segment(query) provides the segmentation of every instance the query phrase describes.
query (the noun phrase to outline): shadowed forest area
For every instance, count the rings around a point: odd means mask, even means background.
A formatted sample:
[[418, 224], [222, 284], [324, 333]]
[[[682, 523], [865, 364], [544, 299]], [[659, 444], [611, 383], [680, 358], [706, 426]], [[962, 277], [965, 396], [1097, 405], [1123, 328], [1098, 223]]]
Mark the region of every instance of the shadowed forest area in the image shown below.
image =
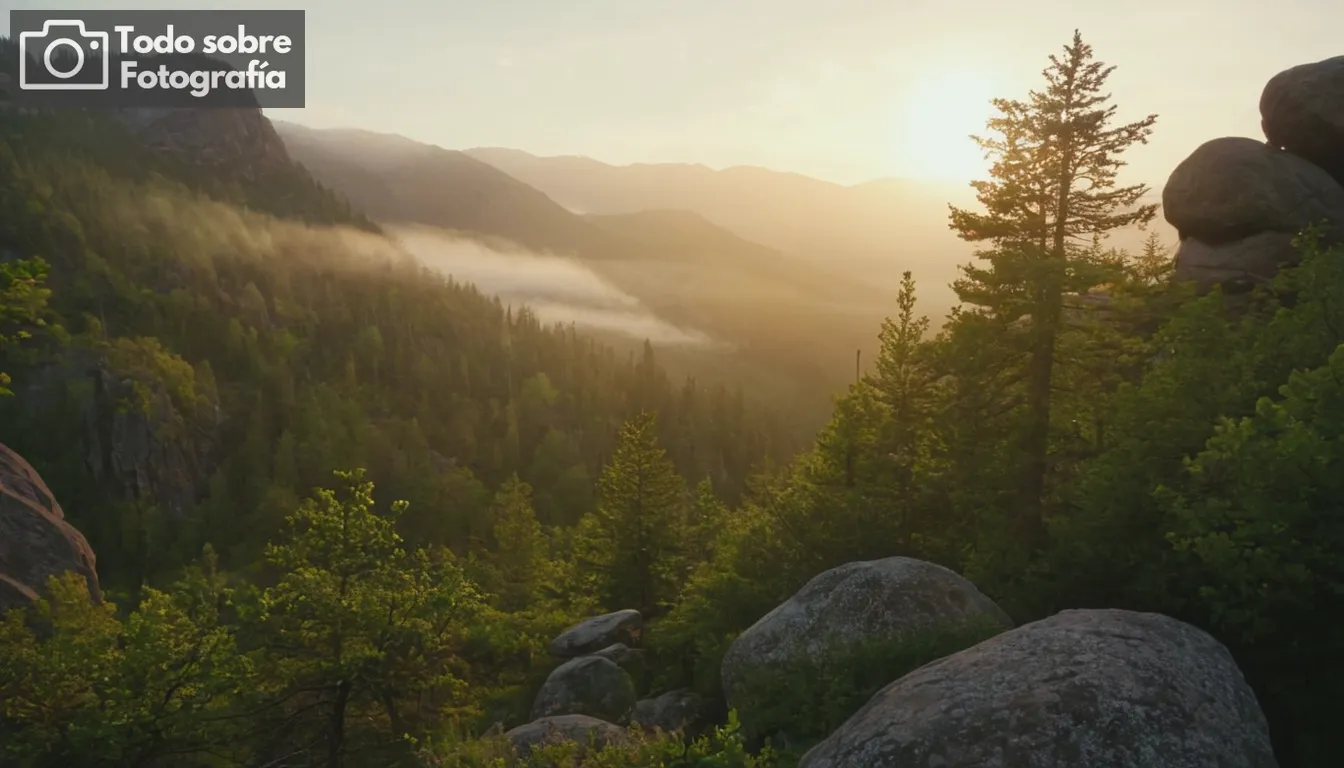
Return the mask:
[[[251, 127], [245, 139], [223, 125], [228, 162], [204, 164], [150, 144], [115, 113], [0, 109], [0, 766], [1222, 766], [1326, 768], [1343, 755], [1334, 704], [1344, 695], [1344, 205], [1310, 221], [1265, 226], [1291, 242], [1291, 254], [1260, 280], [1187, 280], [1172, 248], [1151, 236], [1141, 249], [1119, 250], [1104, 239], [1164, 216], [1189, 238], [1215, 242], [1170, 198], [1160, 214], [1150, 188], [1118, 181], [1125, 153], [1163, 129], [1157, 115], [1125, 122], [1109, 99], [1109, 67], [1077, 35], [1054, 55], [1032, 93], [1001, 99], [981, 141], [993, 169], [973, 185], [978, 202], [949, 210], [950, 230], [978, 250], [951, 286], [959, 304], [945, 316], [929, 316], [918, 299], [931, 289], [892, 252], [892, 273], [904, 273], [885, 320], [869, 330], [875, 354], [858, 376], [848, 364], [797, 389], [772, 381], [815, 366], [824, 335], [752, 357], [754, 325], [779, 329], [807, 316], [761, 298], [761, 315], [703, 326], [726, 347], [669, 347], [545, 319], [433, 264], [392, 223], [292, 160], [259, 110], [237, 118]], [[615, 261], [660, 241], [659, 260], [676, 263], [703, 242], [676, 228], [694, 217], [587, 218], [579, 226], [512, 185], [506, 199], [541, 207], [556, 230]], [[847, 381], [816, 434], [800, 435], [819, 382]], [[619, 305], [663, 311], [644, 294], [662, 280], [595, 266], [636, 298]], [[460, 210], [422, 191], [400, 192], [433, 209], [418, 224], [475, 232], [467, 219], [424, 221]], [[772, 250], [732, 240], [766, 272]]]

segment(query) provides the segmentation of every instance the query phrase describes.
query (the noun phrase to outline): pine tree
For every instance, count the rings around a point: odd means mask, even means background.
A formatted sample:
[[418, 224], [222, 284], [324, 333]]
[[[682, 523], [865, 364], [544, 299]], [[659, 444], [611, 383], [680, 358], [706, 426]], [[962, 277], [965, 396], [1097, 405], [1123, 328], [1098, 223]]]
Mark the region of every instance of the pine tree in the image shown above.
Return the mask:
[[921, 358], [921, 345], [929, 327], [929, 318], [915, 315], [915, 282], [910, 271], [905, 271], [897, 299], [897, 317], [884, 319], [879, 336], [880, 345], [876, 366], [875, 384], [890, 412], [890, 419], [883, 443], [896, 475], [894, 479], [898, 493], [904, 495], [909, 489], [917, 461], [918, 443], [927, 420], [927, 394], [929, 387], [927, 368]]
[[622, 426], [617, 447], [599, 479], [597, 509], [582, 519], [575, 545], [579, 563], [597, 597], [610, 609], [636, 608], [648, 614], [676, 595], [683, 543], [678, 540], [688, 490], [664, 450], [658, 444], [656, 416], [645, 411]]
[[535, 600], [539, 590], [547, 581], [548, 540], [534, 512], [531, 487], [513, 474], [500, 488], [494, 498], [492, 535], [496, 549], [491, 559], [498, 573], [498, 582], [495, 586], [499, 607], [508, 611], [521, 611]]
[[728, 514], [727, 506], [719, 499], [710, 480], [702, 479], [695, 485], [684, 532], [684, 539], [687, 543], [685, 550], [688, 572], [699, 563], [709, 561], [713, 554], [713, 544], [723, 525]]
[[1171, 254], [1157, 232], [1151, 232], [1143, 243], [1141, 252], [1130, 260], [1129, 267], [1130, 276], [1133, 281], [1144, 286], [1158, 286], [1168, 282], [1174, 266]]
[[1064, 293], [1083, 291], [1100, 281], [1086, 258], [1096, 237], [1121, 227], [1150, 222], [1157, 206], [1138, 203], [1149, 189], [1144, 185], [1118, 186], [1116, 173], [1124, 164], [1119, 155], [1135, 144], [1146, 143], [1157, 115], [1112, 127], [1116, 109], [1103, 89], [1114, 68], [1092, 60], [1092, 49], [1076, 30], [1071, 44], [1044, 69], [1045, 89], [1031, 92], [1026, 101], [996, 99], [993, 103], [1000, 113], [986, 124], [998, 137], [973, 137], [994, 162], [990, 179], [973, 182], [983, 213], [951, 207], [950, 226], [964, 240], [991, 244], [976, 255], [986, 266], [967, 265], [954, 287], [960, 299], [1013, 328], [1026, 327], [1009, 342], [1019, 346], [1026, 359], [1024, 375], [1027, 414], [1017, 512], [1012, 528], [1018, 543], [1029, 547], [1039, 542], [1048, 468], [1051, 387]]

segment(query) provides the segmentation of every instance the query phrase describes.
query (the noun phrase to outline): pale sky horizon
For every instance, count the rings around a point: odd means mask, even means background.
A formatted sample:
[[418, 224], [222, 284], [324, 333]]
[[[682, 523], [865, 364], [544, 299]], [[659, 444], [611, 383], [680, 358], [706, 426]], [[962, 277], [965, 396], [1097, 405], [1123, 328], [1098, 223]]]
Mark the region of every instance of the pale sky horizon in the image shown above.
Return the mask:
[[[1151, 144], [1131, 151], [1128, 177], [1160, 188], [1173, 167], [1203, 141], [1232, 134], [1260, 139], [1258, 99], [1266, 80], [1289, 66], [1339, 55], [1344, 6], [1319, 0], [1288, 0], [1270, 5], [1242, 0], [1136, 0], [1123, 4], [1033, 0], [1012, 4], [963, 0], [911, 0], [879, 6], [866, 0], [569, 0], [438, 0], [382, 0], [378, 2], [256, 0], [212, 3], [212, 7], [307, 9], [307, 108], [266, 111], [273, 117], [319, 128], [352, 127], [397, 134], [449, 148], [509, 147], [540, 155], [582, 155], [613, 164], [686, 162], [714, 166], [755, 165], [849, 184], [888, 177], [964, 182], [984, 175], [985, 164], [967, 135], [983, 128], [991, 97], [1021, 98], [1041, 83], [1040, 71], [1078, 27], [1100, 60], [1118, 67], [1109, 82], [1122, 120], [1160, 115]], [[0, 8], [119, 8], [124, 3], [3, 0]], [[184, 8], [188, 3], [141, 0], [136, 8]], [[2, 14], [0, 34], [9, 34], [8, 14]]]

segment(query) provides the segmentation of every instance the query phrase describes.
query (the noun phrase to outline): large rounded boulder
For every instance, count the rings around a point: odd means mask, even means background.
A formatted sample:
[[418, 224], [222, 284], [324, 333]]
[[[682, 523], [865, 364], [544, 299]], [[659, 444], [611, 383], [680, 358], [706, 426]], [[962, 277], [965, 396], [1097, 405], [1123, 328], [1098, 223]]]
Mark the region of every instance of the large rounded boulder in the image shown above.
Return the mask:
[[609, 659], [596, 656], [588, 656], [567, 661], [552, 671], [534, 699], [531, 715], [533, 720], [560, 715], [579, 714], [592, 716], [609, 722], [622, 723], [627, 719], [635, 706], [637, 699], [633, 683], [628, 673]]
[[1226, 648], [1200, 629], [1162, 615], [1115, 610], [1070, 610], [1003, 634], [917, 670], [884, 688], [835, 732], [805, 755], [798, 768], [989, 768], [1276, 768], [1266, 722], [1253, 694]]
[[1181, 242], [1175, 255], [1173, 279], [1180, 281], [1193, 281], [1201, 288], [1209, 288], [1221, 284], [1225, 290], [1248, 289], [1271, 280], [1281, 267], [1293, 265], [1300, 261], [1300, 254], [1293, 244], [1294, 235], [1281, 232], [1264, 232], [1224, 244], [1211, 245], [1193, 236]]
[[1312, 225], [1325, 223], [1328, 229], [1344, 228], [1344, 186], [1311, 162], [1253, 139], [1232, 137], [1212, 140], [1200, 146], [1171, 173], [1162, 195], [1164, 216], [1177, 230], [1182, 240], [1193, 237], [1211, 245], [1220, 245], [1265, 232], [1295, 234]]
[[643, 618], [639, 610], [627, 609], [589, 618], [571, 627], [551, 641], [548, 647], [549, 653], [560, 658], [573, 658], [598, 652], [616, 643], [631, 644], [638, 638], [643, 627]]
[[1344, 184], [1344, 55], [1321, 61], [1297, 66], [1280, 73], [1271, 79], [1263, 90], [1259, 106], [1262, 118], [1262, 128], [1269, 142], [1304, 158], [1326, 170], [1337, 180]]
[[0, 443], [0, 614], [12, 607], [26, 606], [43, 593], [50, 577], [73, 571], [87, 580], [90, 596], [96, 600], [102, 599], [95, 567], [95, 556], [85, 537], [65, 520], [63, 511], [50, 490], [33, 467], [13, 450]]
[[514, 728], [504, 734], [510, 744], [518, 753], [526, 755], [535, 747], [543, 747], [572, 742], [583, 748], [591, 746], [600, 749], [608, 745], [625, 743], [628, 739], [627, 731], [617, 725], [586, 715], [571, 714], [542, 718]]
[[[894, 557], [880, 560], [849, 563], [817, 575], [800, 590], [741, 634], [730, 646], [720, 666], [726, 702], [739, 713], [743, 725], [756, 735], [788, 724], [770, 712], [777, 706], [797, 710], [784, 696], [818, 699], [824, 693], [803, 691], [809, 682], [829, 677], [823, 670], [837, 670], [855, 658], [879, 659], [878, 665], [845, 670], [841, 675], [861, 674], [866, 677], [880, 673], [882, 660], [898, 660], [908, 655], [902, 649], [926, 646], [928, 637], [946, 633], [953, 643], [960, 637], [975, 637], [945, 652], [953, 651], [1012, 626], [1010, 618], [965, 578], [942, 566], [910, 558]], [[870, 691], [892, 680], [893, 676], [871, 681]]]

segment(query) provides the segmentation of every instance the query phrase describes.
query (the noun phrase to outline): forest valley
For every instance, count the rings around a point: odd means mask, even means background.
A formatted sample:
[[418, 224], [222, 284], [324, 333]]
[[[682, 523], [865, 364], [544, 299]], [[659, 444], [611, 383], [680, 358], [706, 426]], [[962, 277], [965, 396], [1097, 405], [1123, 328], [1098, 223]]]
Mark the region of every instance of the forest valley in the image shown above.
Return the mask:
[[[723, 701], [719, 664], [733, 639], [823, 570], [901, 554], [963, 574], [1020, 625], [1072, 607], [1159, 611], [1208, 631], [1231, 650], [1267, 716], [1281, 766], [1337, 766], [1336, 706], [1344, 693], [1344, 443], [1344, 253], [1309, 230], [1298, 239], [1302, 262], [1250, 294], [1205, 293], [1170, 279], [1171, 256], [1155, 238], [1140, 254], [1105, 248], [1106, 232], [1155, 217], [1142, 186], [1117, 185], [1123, 152], [1150, 136], [1156, 117], [1118, 126], [1104, 86], [1110, 72], [1076, 36], [1025, 100], [1000, 100], [983, 146], [995, 161], [991, 178], [975, 183], [984, 211], [952, 210], [951, 227], [983, 248], [954, 287], [962, 302], [937, 329], [918, 310], [915, 278], [907, 272], [872, 371], [836, 397], [831, 422], [802, 446], [746, 391], [669, 378], [651, 345], [630, 358], [400, 258], [372, 223], [292, 165], [252, 178], [191, 166], [143, 146], [99, 112], [0, 114], [0, 440], [35, 467], [96, 553], [102, 601], [82, 575], [55, 576], [43, 598], [0, 618], [0, 764], [8, 766], [789, 766], [891, 680], [984, 638], [950, 635], [910, 650], [879, 648], [861, 666], [779, 687], [781, 720], [767, 734], [745, 729]], [[588, 616], [630, 608], [644, 616], [643, 663], [631, 676], [640, 696], [688, 688], [705, 702], [705, 726], [693, 734], [640, 733], [600, 750], [569, 744], [514, 755], [500, 732], [527, 722], [535, 693], [557, 664], [546, 643]], [[1073, 301], [1103, 291], [1107, 304]]]

